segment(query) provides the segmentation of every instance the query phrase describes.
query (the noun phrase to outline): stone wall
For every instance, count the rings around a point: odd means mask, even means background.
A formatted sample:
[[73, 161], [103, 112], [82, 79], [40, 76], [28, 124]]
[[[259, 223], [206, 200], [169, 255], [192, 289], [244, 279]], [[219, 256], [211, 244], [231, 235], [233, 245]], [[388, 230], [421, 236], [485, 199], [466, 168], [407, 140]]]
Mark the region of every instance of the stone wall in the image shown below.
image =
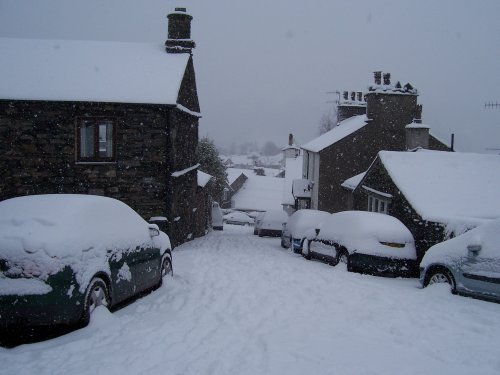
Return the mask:
[[[186, 223], [180, 226], [179, 235], [172, 233], [176, 244], [184, 241], [187, 234], [197, 232], [190, 227], [197, 186], [196, 170], [176, 182], [172, 181], [171, 172], [197, 164], [198, 118], [166, 105], [150, 105], [107, 103], [29, 101], [0, 100], [0, 174], [0, 200], [23, 195], [54, 193], [71, 193], [104, 195], [121, 200], [130, 206], [147, 220], [152, 216], [165, 216], [170, 220], [181, 215]], [[76, 124], [78, 118], [104, 116], [113, 120], [116, 125], [116, 161], [102, 163], [84, 163], [77, 161]]]

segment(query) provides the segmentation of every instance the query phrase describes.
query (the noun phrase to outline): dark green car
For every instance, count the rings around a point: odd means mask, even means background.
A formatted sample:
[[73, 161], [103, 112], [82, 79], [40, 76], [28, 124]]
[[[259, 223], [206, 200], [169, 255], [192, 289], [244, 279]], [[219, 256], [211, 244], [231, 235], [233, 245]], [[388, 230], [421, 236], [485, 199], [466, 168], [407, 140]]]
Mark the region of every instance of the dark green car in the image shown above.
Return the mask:
[[0, 202], [0, 328], [4, 328], [82, 323], [87, 323], [93, 310], [101, 304], [110, 308], [142, 292], [161, 285], [163, 277], [172, 272], [172, 258], [169, 238], [153, 224], [149, 224], [127, 205], [114, 199], [96, 196], [56, 194], [20, 197]]

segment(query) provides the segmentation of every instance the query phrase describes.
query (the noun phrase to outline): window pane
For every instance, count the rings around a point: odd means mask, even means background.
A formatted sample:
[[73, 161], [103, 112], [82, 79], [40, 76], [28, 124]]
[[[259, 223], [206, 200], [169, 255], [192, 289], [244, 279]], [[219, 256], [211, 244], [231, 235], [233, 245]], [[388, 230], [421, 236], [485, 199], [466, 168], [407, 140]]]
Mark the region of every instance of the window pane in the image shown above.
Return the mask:
[[111, 122], [103, 122], [99, 124], [99, 157], [112, 157], [113, 143], [112, 134], [113, 136], [113, 126]]
[[83, 122], [80, 128], [80, 157], [84, 158], [89, 157], [94, 157], [94, 125]]

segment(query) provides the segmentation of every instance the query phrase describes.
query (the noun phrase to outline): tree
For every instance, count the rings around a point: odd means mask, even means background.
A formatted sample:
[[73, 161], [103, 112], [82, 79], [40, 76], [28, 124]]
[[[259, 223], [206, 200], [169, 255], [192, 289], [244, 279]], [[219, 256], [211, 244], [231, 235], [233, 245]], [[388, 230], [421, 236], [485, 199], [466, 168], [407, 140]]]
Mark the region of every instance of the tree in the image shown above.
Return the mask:
[[276, 145], [276, 144], [271, 141], [269, 141], [265, 143], [261, 150], [262, 155], [267, 156], [273, 156], [279, 153], [281, 151], [280, 150]]
[[219, 154], [213, 140], [212, 140], [207, 137], [204, 137], [199, 140], [198, 147], [198, 154], [200, 166], [200, 170], [213, 176], [213, 178], [207, 188], [210, 194], [214, 200], [220, 202], [222, 201], [224, 189], [228, 183], [226, 169], [222, 161], [219, 156]]
[[331, 112], [323, 115], [320, 121], [319, 128], [319, 133], [320, 135], [325, 133], [334, 128], [337, 124], [337, 116], [336, 112], [332, 113]]

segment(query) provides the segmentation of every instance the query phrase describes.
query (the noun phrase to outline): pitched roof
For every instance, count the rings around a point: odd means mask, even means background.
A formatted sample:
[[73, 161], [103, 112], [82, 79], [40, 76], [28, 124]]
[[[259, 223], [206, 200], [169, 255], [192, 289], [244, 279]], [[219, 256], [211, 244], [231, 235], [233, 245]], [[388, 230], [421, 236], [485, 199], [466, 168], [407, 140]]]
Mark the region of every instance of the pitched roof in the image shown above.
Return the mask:
[[197, 182], [198, 186], [204, 188], [207, 184], [213, 177], [213, 176], [202, 171], [198, 170], [197, 173]]
[[162, 44], [125, 43], [119, 42], [19, 39], [0, 38], [0, 99], [105, 102], [167, 104], [176, 104], [179, 91], [189, 58], [189, 54], [168, 54]]
[[347, 189], [352, 191], [358, 186], [360, 181], [362, 180], [366, 173], [366, 172], [367, 171], [363, 172], [347, 179], [341, 184], [341, 186]]
[[[266, 211], [272, 209], [282, 209], [281, 202], [283, 191], [283, 183], [284, 179], [270, 176], [259, 176], [251, 171], [245, 171], [244, 173], [248, 178], [240, 189], [232, 196], [232, 207], [239, 210], [256, 211]], [[229, 176], [232, 168], [227, 168], [228, 176]], [[242, 170], [235, 169], [236, 173]]]
[[380, 151], [378, 155], [388, 173], [398, 188], [421, 217], [426, 220], [445, 223], [465, 221], [478, 223], [485, 220], [500, 217], [500, 156], [496, 155], [438, 151], [421, 150], [417, 152]]
[[313, 140], [302, 146], [303, 149], [314, 152], [319, 152], [360, 129], [367, 125], [367, 115], [357, 115], [349, 118], [339, 123], [339, 125], [335, 127], [331, 130], [325, 133]]

